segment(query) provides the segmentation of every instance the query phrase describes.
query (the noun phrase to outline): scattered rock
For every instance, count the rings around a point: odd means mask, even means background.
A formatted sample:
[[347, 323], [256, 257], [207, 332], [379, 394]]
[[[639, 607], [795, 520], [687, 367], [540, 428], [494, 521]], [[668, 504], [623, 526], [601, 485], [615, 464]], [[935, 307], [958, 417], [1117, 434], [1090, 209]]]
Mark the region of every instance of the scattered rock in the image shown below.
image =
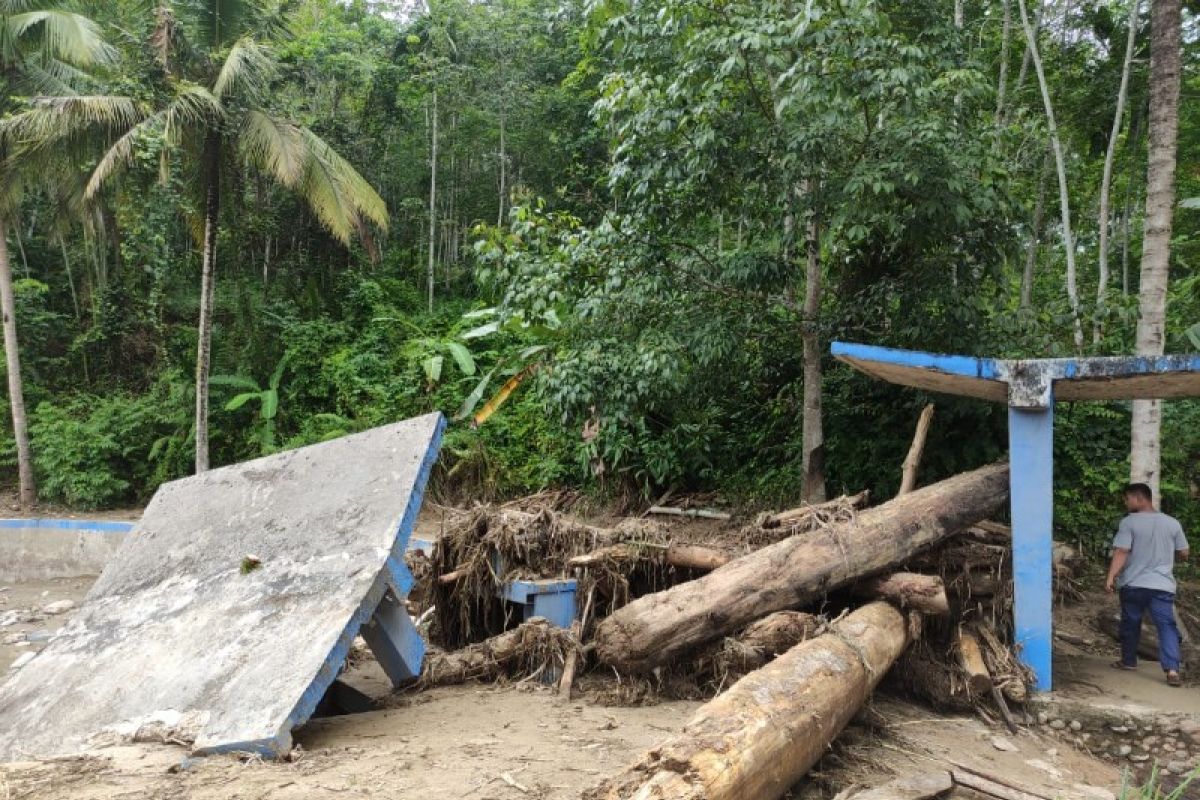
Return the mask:
[[1056, 780], [1062, 779], [1062, 773], [1059, 769], [1048, 763], [1039, 759], [1026, 760], [1026, 765], [1043, 772], [1050, 776]]
[[1066, 727], [1066, 723], [1060, 719], [1056, 719], [1049, 722], [1049, 727], [1054, 730], [1062, 730]]
[[15, 671], [20, 669], [37, 655], [33, 652], [25, 652], [14, 661], [10, 667], [10, 671]]
[[1077, 732], [1081, 731], [1083, 726], [1081, 722], [1077, 720], [1072, 720], [1069, 724], [1070, 730]]
[[70, 612], [76, 608], [76, 602], [69, 600], [60, 600], [48, 604], [41, 609], [43, 614], [52, 615], [56, 615]]
[[996, 736], [991, 739], [991, 744], [996, 749], [1005, 752], [1016, 752], [1020, 749], [1005, 737]]
[[7, 635], [0, 640], [0, 644], [7, 645], [15, 645], [25, 641], [25, 634], [21, 633], [16, 633]]
[[1129, 732], [1129, 726], [1123, 725], [1114, 725], [1110, 726], [1110, 730], [1115, 733], [1120, 734], [1125, 734]]
[[1116, 800], [1114, 793], [1110, 790], [1099, 787], [1081, 784], [1074, 784], [1072, 788], [1089, 798], [1093, 798], [1096, 800]]
[[1128, 757], [1130, 761], [1137, 763], [1141, 763], [1149, 760], [1150, 756], [1144, 753], [1131, 753]]
[[1050, 717], [1048, 713], [1043, 711], [1037, 714], [1037, 723], [1044, 726], [1048, 724], [1050, 720]]
[[1124, 757], [1129, 755], [1132, 751], [1132, 747], [1128, 745], [1120, 745], [1117, 749], [1117, 755]]

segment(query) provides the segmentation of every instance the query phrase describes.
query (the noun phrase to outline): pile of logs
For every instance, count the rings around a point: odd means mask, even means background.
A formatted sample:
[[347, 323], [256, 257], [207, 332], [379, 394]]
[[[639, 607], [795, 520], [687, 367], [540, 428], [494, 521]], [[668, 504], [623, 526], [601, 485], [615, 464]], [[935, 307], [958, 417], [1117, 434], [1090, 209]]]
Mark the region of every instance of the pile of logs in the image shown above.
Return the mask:
[[565, 516], [511, 509], [477, 513], [465, 535], [452, 539], [434, 555], [432, 584], [440, 620], [466, 618], [455, 603], [486, 590], [493, 599], [496, 583], [511, 576], [576, 577], [581, 617], [567, 637], [549, 642], [543, 623], [527, 624], [476, 645], [431, 659], [426, 684], [505, 674], [507, 666], [535, 669], [521, 649], [533, 641], [544, 659], [540, 673], [561, 675], [560, 691], [569, 697], [576, 674], [592, 666], [627, 676], [675, 670], [720, 675], [709, 684], [725, 690], [700, 709], [680, 734], [644, 755], [638, 762], [588, 793], [590, 798], [773, 798], [781, 796], [809, 770], [874, 689], [902, 659], [901, 684], [913, 692], [948, 705], [989, 703], [1005, 718], [1008, 703], [1025, 699], [1026, 677], [1007, 644], [1011, 578], [1007, 568], [1011, 546], [1006, 527], [985, 521], [1008, 505], [1008, 467], [1002, 463], [962, 474], [864, 510], [865, 495], [767, 516], [739, 528], [730, 523], [707, 540], [673, 538], [668, 528], [644, 517], [601, 528]]

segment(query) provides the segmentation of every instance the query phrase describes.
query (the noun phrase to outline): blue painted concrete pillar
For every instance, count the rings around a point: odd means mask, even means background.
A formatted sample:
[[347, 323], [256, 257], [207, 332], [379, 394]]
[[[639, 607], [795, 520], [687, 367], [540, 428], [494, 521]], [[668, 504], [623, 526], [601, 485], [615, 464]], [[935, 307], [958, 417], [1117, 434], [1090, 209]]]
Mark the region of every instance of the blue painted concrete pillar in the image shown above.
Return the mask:
[[1011, 480], [1011, 512], [1013, 536], [1013, 569], [1015, 588], [1015, 640], [1020, 649], [1022, 661], [1034, 671], [1037, 691], [1049, 691], [1052, 687], [1053, 594], [1053, 422], [1054, 406], [1052, 398], [1044, 408], [1009, 408], [1009, 431]]

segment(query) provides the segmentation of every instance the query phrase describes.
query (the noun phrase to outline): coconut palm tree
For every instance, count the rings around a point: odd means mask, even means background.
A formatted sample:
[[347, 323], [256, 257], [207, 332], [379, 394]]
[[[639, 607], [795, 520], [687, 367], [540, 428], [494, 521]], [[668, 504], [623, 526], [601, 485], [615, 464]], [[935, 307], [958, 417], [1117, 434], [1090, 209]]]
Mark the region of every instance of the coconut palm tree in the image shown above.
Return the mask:
[[203, 222], [200, 301], [196, 369], [195, 469], [200, 473], [208, 468], [209, 379], [217, 241], [224, 174], [236, 163], [255, 168], [302, 198], [332, 235], [348, 246], [355, 234], [367, 236], [370, 223], [384, 230], [389, 220], [385, 203], [365, 179], [329, 145], [309, 129], [271, 113], [270, 90], [277, 67], [269, 45], [283, 27], [276, 12], [264, 0], [164, 0], [156, 7], [150, 40], [158, 81], [155, 98], [50, 96], [33, 99], [30, 109], [0, 124], [23, 147], [33, 151], [101, 138], [106, 145], [84, 189], [85, 199], [93, 199], [125, 169], [133, 165], [136, 148], [161, 141], [160, 172], [179, 164], [192, 177]]
[[[104, 42], [94, 21], [54, 3], [31, 0], [0, 0], [0, 116], [11, 110], [10, 97], [16, 94], [50, 91], [67, 97], [79, 75], [77, 69], [110, 60], [112, 51]], [[4, 136], [0, 134], [0, 311], [3, 317], [3, 334], [12, 422], [18, 457], [19, 496], [22, 506], [29, 507], [37, 501], [27, 430], [15, 313], [15, 303], [7, 242], [8, 220], [15, 218], [23, 184], [20, 160], [14, 159]]]

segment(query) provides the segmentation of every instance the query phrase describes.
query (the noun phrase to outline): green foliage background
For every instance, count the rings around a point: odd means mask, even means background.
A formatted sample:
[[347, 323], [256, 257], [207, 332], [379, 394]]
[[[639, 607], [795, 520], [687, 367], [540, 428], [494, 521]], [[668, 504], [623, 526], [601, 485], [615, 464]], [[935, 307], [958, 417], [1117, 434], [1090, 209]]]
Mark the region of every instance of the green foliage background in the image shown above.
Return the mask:
[[[996, 82], [1001, 49], [1000, 1], [971, 6], [964, 30], [954, 28], [948, 7], [931, 1], [817, 3], [822, 16], [803, 28], [789, 2], [658, 3], [438, 0], [429, 13], [400, 17], [365, 1], [299, 0], [286, 6], [286, 34], [272, 45], [283, 66], [270, 89], [274, 110], [311, 127], [364, 173], [388, 203], [393, 224], [347, 252], [292, 197], [238, 164], [229, 164], [219, 254], [212, 395], [214, 464], [230, 463], [439, 409], [449, 416], [475, 410], [512, 375], [529, 374], [505, 406], [476, 428], [467, 414], [451, 425], [436, 489], [452, 499], [503, 497], [563, 484], [621, 497], [715, 488], [729, 501], [780, 507], [797, 500], [803, 387], [800, 333], [811, 322], [823, 337], [948, 352], [1010, 356], [1065, 356], [1072, 351], [1051, 180], [1044, 231], [1032, 230], [1031, 216], [1045, 172], [1041, 101], [1032, 74], [1018, 85], [1023, 42], [1010, 42], [1006, 108], [996, 117]], [[133, 171], [84, 215], [65, 214], [52, 191], [27, 196], [11, 238], [35, 463], [43, 499], [84, 509], [134, 504], [189, 470], [199, 268], [194, 246], [196, 201], [186, 172], [158, 183], [150, 170]], [[1113, 189], [1113, 207], [1130, 210], [1129, 282], [1095, 310], [1096, 197], [1118, 79], [1127, 3], [1049, 4], [1042, 43], [1070, 161], [1086, 319], [1104, 323], [1096, 354], [1131, 352], [1145, 167], [1146, 36], [1142, 30]], [[887, 387], [827, 360], [824, 399], [829, 490], [894, 492], [915, 419], [926, 401], [938, 403], [921, 479], [928, 482], [1005, 455], [1004, 408]], [[1058, 533], [1099, 553], [1120, 512], [1117, 491], [1127, 476], [1129, 409], [1123, 404], [1061, 405], [1056, 439]], [[1168, 403], [1163, 432], [1164, 507], [1200, 529], [1200, 403]], [[146, 92], [146, 5], [122, 0], [90, 8], [121, 54], [118, 65], [87, 78], [93, 90]], [[1193, 350], [1185, 332], [1200, 320], [1200, 209], [1177, 210], [1167, 351]], [[803, 220], [820, 218], [827, 289], [818, 320], [803, 320]], [[440, 128], [434, 310], [425, 308], [431, 99], [436, 90]], [[1182, 104], [1180, 197], [1199, 197], [1200, 103]], [[1032, 305], [1019, 305], [1020, 275], [1030, 246], [1036, 253]], [[1200, 92], [1194, 41], [1185, 46], [1185, 98]], [[4, 481], [16, 481], [6, 407], [0, 442]], [[156, 166], [160, 142], [138, 141], [134, 158]], [[1111, 260], [1122, 270], [1119, 231]], [[798, 197], [803, 181], [823, 188]], [[495, 332], [470, 334], [489, 319]]]

